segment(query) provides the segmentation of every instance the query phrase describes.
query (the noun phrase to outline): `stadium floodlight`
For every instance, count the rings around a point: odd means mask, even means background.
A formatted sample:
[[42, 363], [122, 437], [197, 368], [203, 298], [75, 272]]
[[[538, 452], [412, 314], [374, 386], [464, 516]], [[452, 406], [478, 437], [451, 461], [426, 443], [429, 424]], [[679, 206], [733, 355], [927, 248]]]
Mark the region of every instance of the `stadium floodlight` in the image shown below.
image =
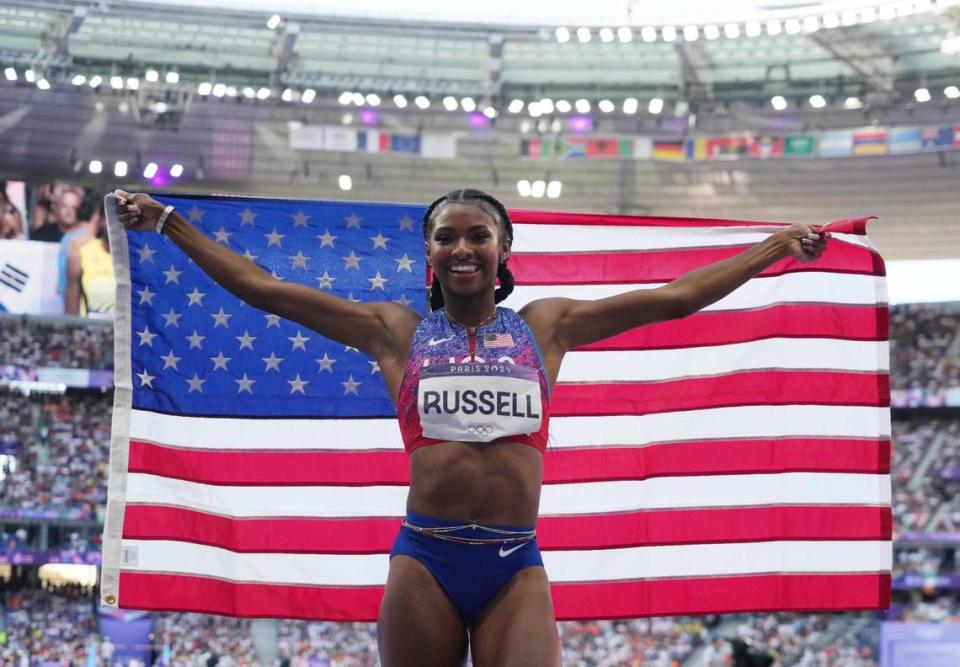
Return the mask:
[[813, 94], [809, 99], [809, 103], [811, 107], [818, 109], [824, 108], [826, 105], [826, 100], [823, 96], [818, 94]]
[[352, 94], [351, 99], [352, 103], [357, 106], [363, 106], [365, 102], [365, 97], [362, 93], [356, 92]]
[[153, 178], [157, 174], [158, 170], [158, 164], [154, 162], [149, 162], [146, 166], [143, 171], [143, 177], [149, 179]]
[[256, 92], [251, 86], [247, 86], [242, 89], [242, 94], [244, 98], [252, 99], [256, 97]]
[[777, 35], [781, 33], [783, 27], [781, 21], [778, 19], [771, 19], [766, 22], [766, 30], [767, 34], [772, 36]]
[[685, 41], [691, 42], [699, 39], [699, 28], [695, 25], [688, 25], [683, 28], [683, 34]]
[[90, 174], [100, 174], [102, 171], [103, 165], [100, 160], [90, 160], [88, 167]]
[[111, 76], [110, 81], [110, 85], [112, 89], [117, 90], [124, 88], [124, 82], [122, 77], [114, 75], [116, 76]]
[[603, 99], [598, 103], [598, 107], [601, 112], [606, 113], [610, 113], [614, 111], [615, 107], [614, 103], [607, 99]]
[[267, 20], [266, 25], [269, 30], [275, 30], [280, 24], [282, 19], [278, 14], [274, 14]]
[[305, 104], [310, 104], [315, 100], [316, 96], [316, 89], [308, 88], [303, 90], [300, 97], [301, 102]]
[[856, 25], [859, 21], [859, 16], [858, 12], [854, 9], [850, 9], [842, 11], [841, 16], [841, 25], [845, 27]]
[[153, 69], [148, 69], [145, 73], [145, 77], [146, 81], [151, 82], [157, 82], [159, 79], [159, 74], [157, 70]]
[[642, 40], [646, 43], [651, 43], [657, 40], [657, 29], [652, 26], [644, 26], [641, 30], [641, 36]]
[[176, 70], [171, 70], [166, 73], [165, 77], [165, 81], [169, 84], [175, 84], [179, 82], [179, 74]]
[[513, 99], [508, 106], [508, 112], [514, 114], [518, 113], [523, 110], [525, 104], [523, 100], [517, 99]]
[[550, 181], [547, 186], [546, 190], [546, 194], [548, 198], [556, 199], [560, 197], [562, 189], [562, 181]]
[[293, 99], [293, 90], [289, 88], [285, 88], [281, 95], [281, 100], [284, 102], [291, 102]]
[[89, 80], [88, 84], [91, 88], [95, 88], [99, 87], [102, 83], [102, 77], [99, 75], [93, 75]]
[[931, 97], [929, 90], [926, 88], [919, 88], [914, 91], [914, 97], [918, 103], [924, 103], [930, 101]]
[[341, 120], [341, 125], [348, 126], [352, 124], [354, 117], [352, 112], [347, 112], [342, 115]]
[[7, 67], [4, 71], [5, 78], [9, 81], [15, 81], [19, 78], [16, 69], [13, 67]]
[[344, 191], [348, 191], [352, 189], [352, 177], [347, 174], [341, 174], [338, 178], [338, 184], [340, 189]]
[[518, 194], [522, 197], [529, 197], [531, 194], [531, 184], [527, 179], [522, 179], [517, 181], [517, 188]]
[[771, 104], [776, 111], [781, 111], [787, 108], [787, 100], [782, 96], [778, 95], [771, 98]]
[[550, 98], [542, 98], [539, 102], [541, 113], [546, 114], [552, 114], [554, 111], [554, 101]]
[[550, 129], [552, 133], [558, 134], [562, 131], [562, 123], [560, 119], [556, 118], [551, 122]]
[[210, 95], [213, 89], [213, 83], [205, 81], [199, 84], [197, 91], [199, 95], [204, 96]]
[[800, 20], [795, 18], [789, 18], [784, 23], [784, 29], [786, 33], [792, 35], [799, 34], [802, 30], [802, 24]]
[[87, 80], [85, 76], [81, 74], [76, 74], [71, 80], [71, 84], [75, 86], [81, 86], [85, 84]]
[[353, 93], [349, 91], [343, 91], [338, 98], [338, 102], [342, 105], [347, 105], [351, 102], [353, 97]]
[[113, 174], [117, 177], [125, 177], [128, 172], [128, 164], [124, 161], [117, 161], [114, 166]]
[[672, 42], [676, 40], [678, 35], [676, 28], [673, 26], [665, 26], [661, 29], [661, 33], [662, 39], [666, 42]]
[[663, 99], [659, 98], [654, 98], [649, 101], [648, 107], [648, 112], [652, 114], [659, 114], [663, 109], [664, 104]]
[[227, 86], [226, 89], [226, 96], [229, 97], [233, 98], [237, 97], [238, 93], [237, 88], [233, 86]]
[[138, 78], [134, 77], [128, 77], [126, 80], [126, 89], [135, 91], [139, 89], [140, 82]]
[[865, 7], [860, 10], [859, 15], [860, 23], [866, 24], [871, 23], [877, 20], [877, 13], [876, 8], [872, 7]]
[[916, 13], [921, 13], [929, 11], [933, 8], [933, 4], [931, 0], [917, 0], [914, 4]]
[[566, 27], [558, 27], [555, 31], [555, 37], [559, 43], [566, 43], [570, 41], [571, 35], [569, 29]]
[[845, 99], [843, 106], [846, 109], [859, 109], [863, 106], [862, 102], [858, 97], [854, 96], [850, 96]]
[[960, 35], [949, 35], [941, 41], [940, 52], [944, 54], [951, 54], [960, 53]]
[[396, 94], [393, 98], [394, 105], [398, 108], [402, 109], [408, 107], [408, 102], [405, 96], [401, 94]]
[[443, 98], [442, 103], [444, 107], [448, 111], [455, 111], [458, 107], [457, 99], [452, 96], [447, 96]]
[[542, 118], [538, 121], [537, 128], [538, 132], [542, 134], [546, 133], [549, 127], [548, 119]]
[[174, 178], [178, 178], [182, 176], [184, 169], [182, 165], [178, 163], [175, 164], [170, 167], [170, 176]]
[[803, 19], [802, 23], [803, 31], [807, 33], [811, 33], [815, 32], [819, 30], [821, 26], [820, 21], [816, 16], [808, 16]]
[[271, 97], [272, 91], [267, 87], [262, 87], [257, 90], [256, 94], [257, 100], [265, 100]]
[[568, 113], [572, 110], [572, 106], [570, 102], [566, 100], [561, 99], [556, 102], [555, 107], [558, 112], [563, 113]]
[[522, 134], [526, 134], [530, 132], [532, 128], [530, 120], [523, 120], [520, 125], [520, 131]]
[[716, 25], [712, 24], [708, 24], [703, 28], [703, 32], [705, 39], [710, 40], [715, 40], [719, 38], [721, 34], [720, 28]]
[[375, 107], [380, 105], [382, 100], [381, 100], [380, 96], [375, 93], [371, 93], [366, 95], [365, 99], [366, 103], [370, 106]]
[[167, 103], [162, 101], [158, 101], [153, 103], [153, 110], [158, 114], [166, 113], [168, 109]]
[[906, 17], [920, 11], [919, 7], [915, 7], [915, 4], [909, 0], [902, 0], [896, 4], [896, 13], [898, 17]]
[[527, 106], [527, 110], [530, 116], [536, 118], [542, 115], [542, 110], [539, 102], [533, 101], [535, 102], [530, 102]]
[[878, 12], [878, 16], [880, 20], [890, 20], [896, 17], [897, 13], [897, 9], [895, 5], [891, 4], [886, 4], [879, 7]]
[[587, 113], [591, 110], [591, 106], [589, 101], [585, 98], [581, 98], [575, 101], [575, 107], [578, 113]]
[[417, 107], [421, 109], [426, 109], [430, 107], [430, 99], [423, 95], [418, 95], [414, 101]]
[[212, 94], [216, 97], [221, 98], [225, 96], [226, 92], [226, 85], [222, 83], [218, 83], [213, 86], [212, 90]]
[[728, 23], [724, 25], [724, 34], [726, 38], [731, 39], [737, 39], [740, 35], [740, 28], [738, 24], [734, 23]]
[[749, 37], [756, 37], [761, 35], [763, 31], [763, 26], [760, 21], [756, 20], [750, 20], [745, 25], [745, 34]]
[[591, 41], [592, 34], [588, 27], [579, 27], [576, 33], [578, 39], [580, 43], [587, 43]]
[[483, 115], [489, 119], [493, 119], [497, 117], [498, 113], [496, 109], [492, 106], [488, 106], [483, 109]]
[[476, 104], [474, 99], [470, 97], [465, 97], [460, 100], [460, 106], [465, 112], [470, 113], [476, 110]]
[[832, 29], [840, 26], [840, 16], [835, 12], [830, 12], [823, 15], [822, 20], [823, 28]]
[[24, 73], [24, 77], [27, 82], [32, 83], [36, 83], [36, 73], [31, 69], [27, 69]]
[[635, 114], [638, 110], [639, 103], [637, 98], [630, 97], [624, 100], [622, 109], [624, 114], [629, 114], [627, 115]]
[[599, 30], [599, 34], [600, 40], [604, 43], [610, 43], [614, 41], [615, 37], [614, 31], [608, 27], [604, 27]]
[[626, 26], [623, 26], [617, 29], [617, 38], [620, 43], [628, 43], [632, 41], [633, 37], [633, 32], [631, 28]]
[[541, 198], [544, 196], [546, 189], [546, 185], [545, 181], [541, 180], [536, 180], [531, 183], [531, 196], [535, 198]]
[[51, 86], [49, 82], [46, 78], [41, 78], [36, 81], [36, 85], [38, 89], [43, 90], [49, 90]]
[[943, 95], [949, 99], [955, 99], [960, 98], [960, 89], [956, 85], [952, 85], [944, 88]]

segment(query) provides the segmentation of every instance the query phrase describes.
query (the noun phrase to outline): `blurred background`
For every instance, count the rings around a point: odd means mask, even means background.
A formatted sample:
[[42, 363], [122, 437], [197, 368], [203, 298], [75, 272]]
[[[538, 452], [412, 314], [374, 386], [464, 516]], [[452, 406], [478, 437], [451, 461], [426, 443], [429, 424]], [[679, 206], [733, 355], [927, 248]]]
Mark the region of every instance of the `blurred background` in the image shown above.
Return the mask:
[[876, 214], [869, 234], [887, 261], [891, 304], [891, 374], [893, 418], [894, 605], [884, 613], [728, 615], [561, 624], [565, 664], [690, 667], [747, 664], [823, 666], [946, 667], [960, 665], [960, 333], [960, 1], [874, 2], [631, 1], [442, 3], [426, 1], [275, 1], [268, 9], [248, 0], [170, 0], [164, 3], [5, 1], [0, 7], [0, 589], [0, 662], [17, 665], [207, 664], [374, 665], [377, 657], [372, 625], [285, 621], [264, 623], [202, 615], [99, 611], [95, 592], [106, 483], [113, 382], [113, 290], [101, 197], [113, 189], [425, 203], [458, 186], [478, 187], [516, 208], [819, 223]]

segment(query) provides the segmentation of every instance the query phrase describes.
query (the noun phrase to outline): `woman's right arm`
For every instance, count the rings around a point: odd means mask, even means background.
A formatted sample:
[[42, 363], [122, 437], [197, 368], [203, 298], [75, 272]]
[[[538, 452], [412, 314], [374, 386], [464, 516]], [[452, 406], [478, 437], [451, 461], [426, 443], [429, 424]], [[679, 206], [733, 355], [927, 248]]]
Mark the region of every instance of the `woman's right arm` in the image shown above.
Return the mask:
[[[278, 280], [252, 262], [206, 236], [174, 210], [166, 220], [162, 231], [217, 283], [252, 306], [300, 323], [329, 338], [364, 351], [379, 359], [392, 356], [406, 356], [406, 350], [420, 316], [410, 308], [389, 302], [356, 303], [306, 286]], [[153, 231], [165, 206], [143, 193], [129, 194], [118, 190], [116, 194], [120, 199], [116, 210], [121, 221], [128, 230]]]

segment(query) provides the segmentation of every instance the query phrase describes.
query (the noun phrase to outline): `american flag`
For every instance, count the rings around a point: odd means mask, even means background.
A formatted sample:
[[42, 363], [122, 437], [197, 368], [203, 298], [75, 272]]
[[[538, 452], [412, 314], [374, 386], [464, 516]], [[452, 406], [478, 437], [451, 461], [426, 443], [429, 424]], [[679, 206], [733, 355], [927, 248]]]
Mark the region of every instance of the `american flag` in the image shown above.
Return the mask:
[[[833, 237], [825, 256], [810, 265], [784, 259], [727, 297], [688, 318], [644, 327], [568, 353], [554, 392], [538, 534], [559, 620], [764, 610], [877, 609], [889, 605], [891, 568], [890, 439], [886, 288], [883, 261], [866, 236], [864, 219], [832, 224]], [[373, 358], [245, 304], [218, 287], [169, 240], [154, 234], [124, 233], [107, 199], [118, 286], [115, 407], [101, 591], [104, 605], [138, 609], [187, 610], [231, 615], [352, 620], [374, 620], [407, 493], [408, 467], [390, 402]], [[246, 255], [282, 280], [297, 280], [351, 299], [398, 301], [424, 312], [426, 299], [420, 206], [161, 196], [212, 238]], [[514, 211], [515, 238], [511, 265], [518, 287], [504, 305], [517, 309], [539, 297], [598, 298], [636, 287], [651, 288], [749, 247], [779, 228], [777, 224]]]

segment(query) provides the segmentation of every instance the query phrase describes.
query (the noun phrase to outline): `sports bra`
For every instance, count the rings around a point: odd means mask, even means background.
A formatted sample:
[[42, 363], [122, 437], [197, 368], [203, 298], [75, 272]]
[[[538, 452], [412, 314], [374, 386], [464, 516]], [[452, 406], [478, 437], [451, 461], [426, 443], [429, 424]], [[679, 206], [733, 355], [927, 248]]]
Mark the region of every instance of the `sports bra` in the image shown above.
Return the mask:
[[432, 312], [419, 323], [414, 334], [400, 387], [397, 412], [405, 449], [409, 454], [420, 447], [451, 441], [486, 442], [505, 440], [535, 447], [542, 452], [546, 449], [549, 418], [549, 389], [539, 348], [526, 322], [513, 310], [499, 306], [492, 321], [473, 330], [451, 322], [442, 309]]

